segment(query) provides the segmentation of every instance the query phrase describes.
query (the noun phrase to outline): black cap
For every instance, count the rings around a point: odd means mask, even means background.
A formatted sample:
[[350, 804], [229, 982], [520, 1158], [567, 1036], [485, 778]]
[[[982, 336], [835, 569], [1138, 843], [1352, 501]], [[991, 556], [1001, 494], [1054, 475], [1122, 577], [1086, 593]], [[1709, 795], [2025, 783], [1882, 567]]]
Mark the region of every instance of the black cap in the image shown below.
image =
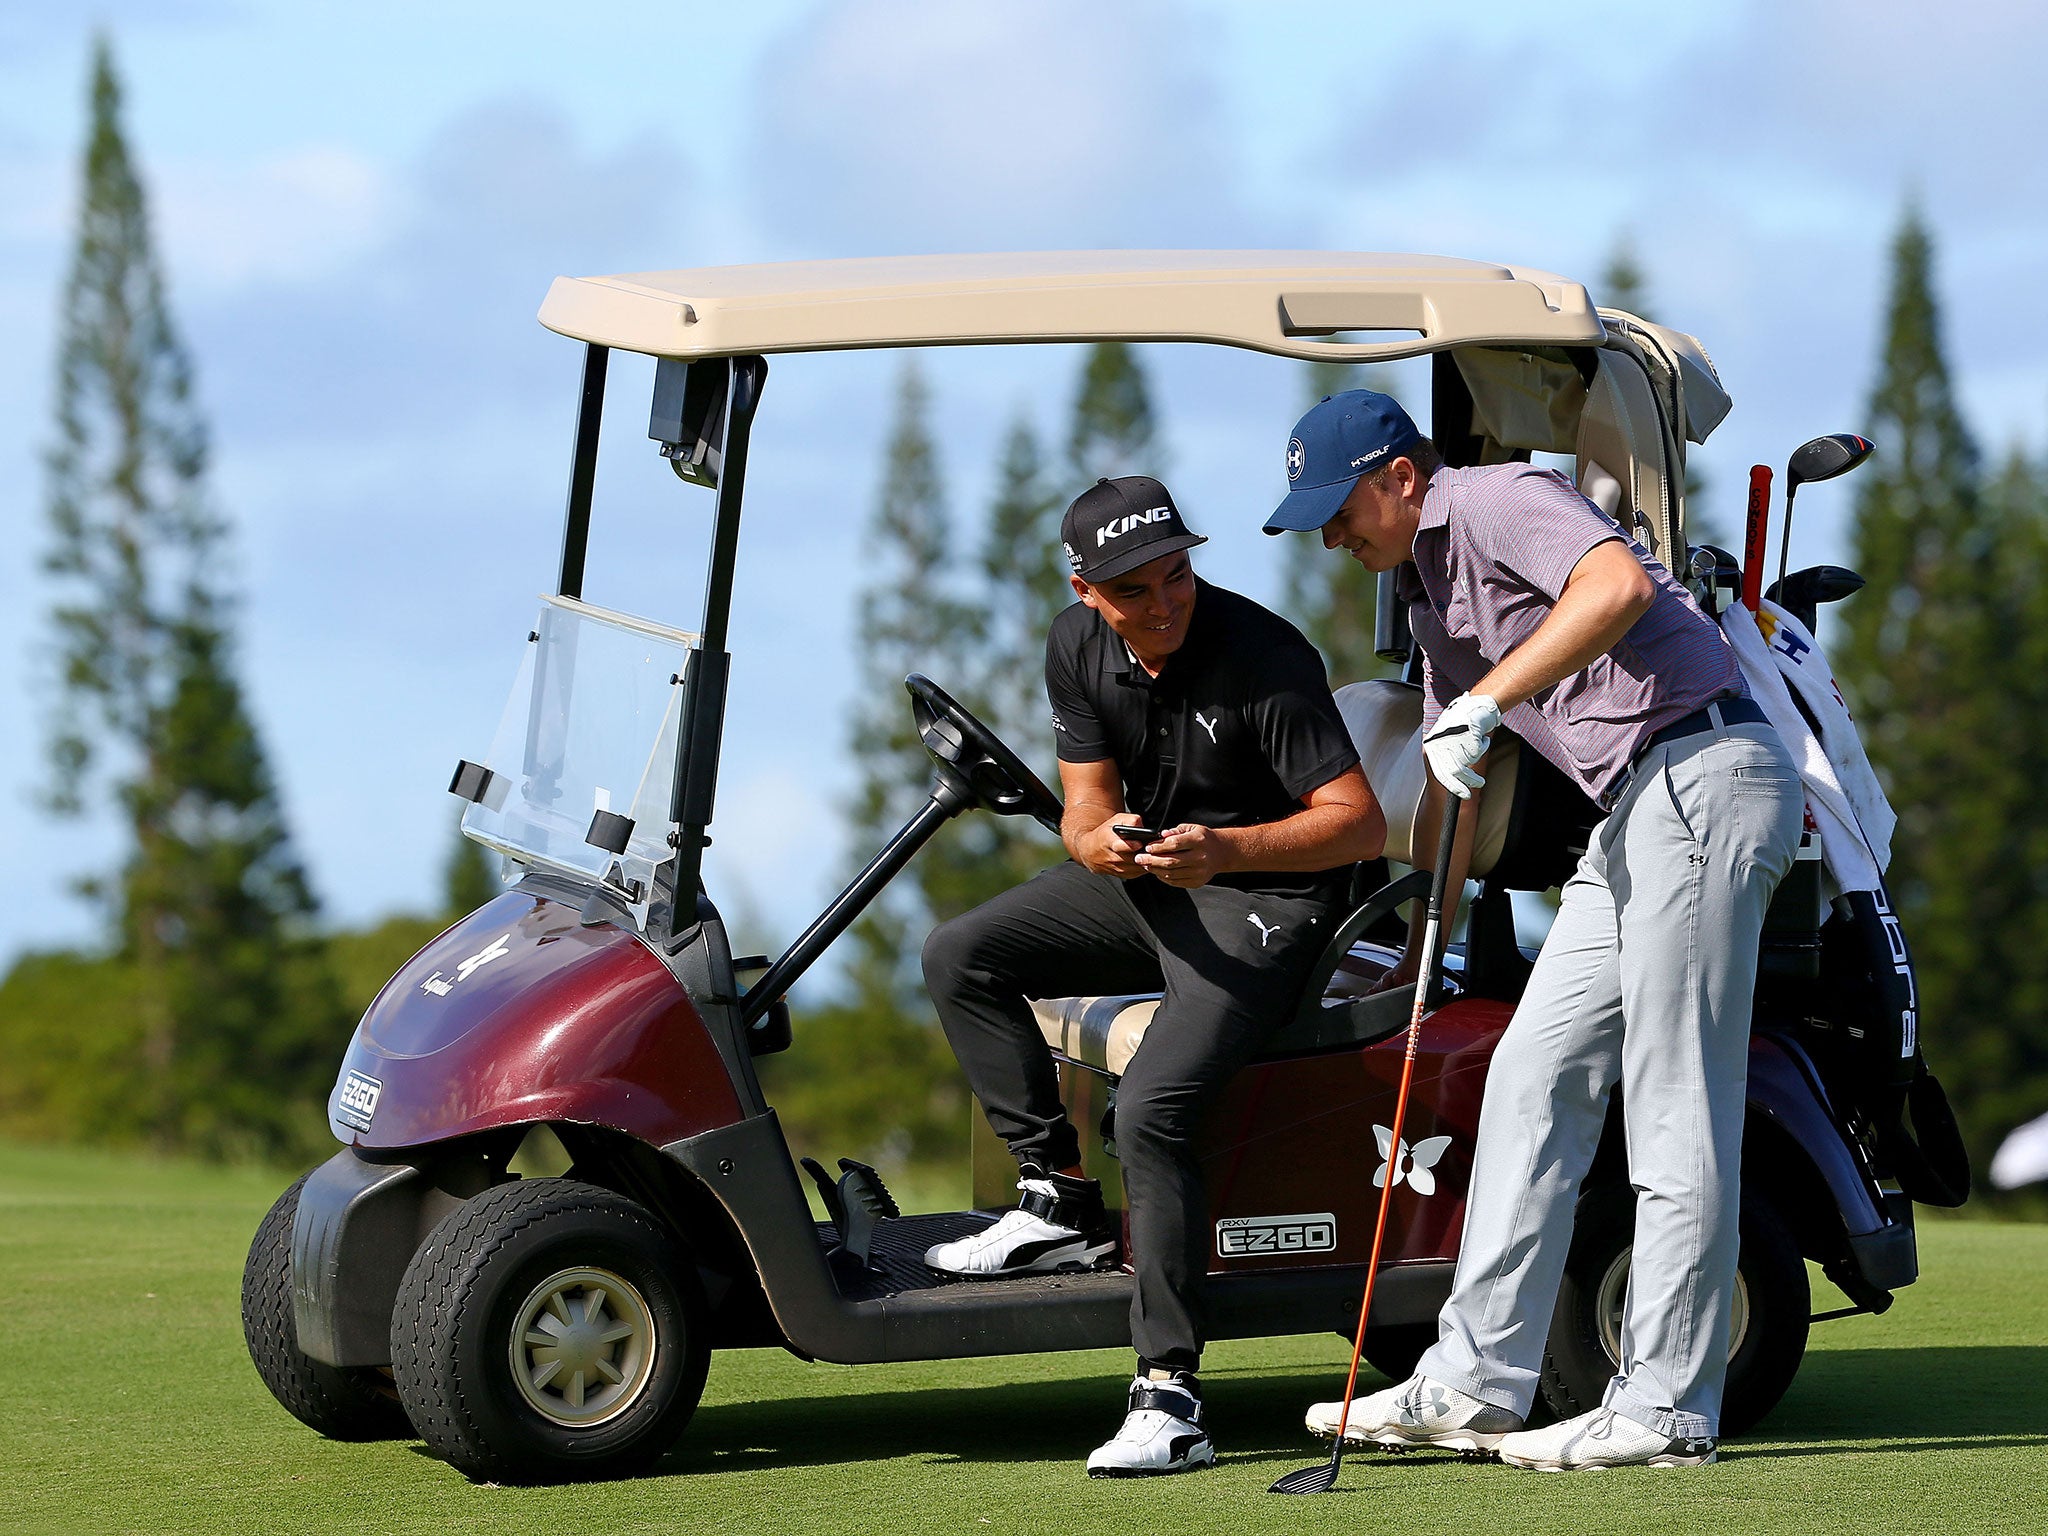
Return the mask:
[[1074, 575], [1091, 584], [1107, 580], [1167, 554], [1205, 543], [1207, 538], [1189, 532], [1164, 485], [1149, 476], [1130, 476], [1101, 480], [1074, 500], [1063, 517], [1061, 532], [1064, 551]]

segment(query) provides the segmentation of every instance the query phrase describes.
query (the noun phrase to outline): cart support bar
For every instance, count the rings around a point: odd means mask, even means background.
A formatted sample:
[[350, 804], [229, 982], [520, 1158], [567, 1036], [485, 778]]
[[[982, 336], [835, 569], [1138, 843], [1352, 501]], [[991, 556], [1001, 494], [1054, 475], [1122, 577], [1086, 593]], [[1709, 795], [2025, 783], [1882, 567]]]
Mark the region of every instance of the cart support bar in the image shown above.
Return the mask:
[[594, 343], [587, 345], [579, 399], [557, 589], [561, 596], [580, 600], [582, 594], [593, 491], [608, 363], [608, 348]]
[[947, 820], [972, 806], [971, 792], [942, 775], [928, 800], [779, 959], [746, 991], [741, 1004], [743, 1024], [750, 1029], [859, 915]]
[[679, 826], [673, 886], [679, 903], [686, 903], [697, 886], [706, 831], [712, 820], [730, 662], [726, 641], [751, 424], [766, 373], [766, 361], [760, 357], [744, 356], [731, 359], [712, 545], [705, 583], [701, 647], [684, 682], [680, 742], [671, 794], [671, 817]]

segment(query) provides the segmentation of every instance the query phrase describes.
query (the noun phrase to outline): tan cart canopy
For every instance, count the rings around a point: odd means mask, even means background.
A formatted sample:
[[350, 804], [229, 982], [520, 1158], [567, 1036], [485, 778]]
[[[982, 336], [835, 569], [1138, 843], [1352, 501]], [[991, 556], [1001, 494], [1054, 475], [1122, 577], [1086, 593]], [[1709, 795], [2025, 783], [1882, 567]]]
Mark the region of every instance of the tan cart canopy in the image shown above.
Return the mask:
[[[1485, 463], [1538, 450], [1575, 456], [1580, 488], [1667, 564], [1684, 562], [1684, 444], [1703, 441], [1729, 409], [1729, 400], [1697, 339], [1614, 310], [1596, 311], [1583, 285], [1545, 271], [1440, 256], [1309, 251], [1084, 251], [871, 258], [704, 268], [555, 280], [538, 314], [544, 326], [591, 345], [678, 359], [911, 346], [1119, 340], [1217, 343], [1298, 359], [1363, 362], [1439, 353], [1438, 374], [1456, 373], [1466, 404], [1458, 462]], [[1559, 348], [1594, 348], [1592, 364], [1564, 355]]]
[[[1547, 272], [1453, 258], [1341, 252], [1195, 252], [1093, 251], [847, 259], [556, 279], [538, 315], [544, 326], [578, 340], [657, 356], [688, 357], [925, 345], [1116, 340], [1213, 342], [1302, 359], [1379, 361], [1468, 345], [1598, 346], [1607, 334], [1583, 286]], [[1379, 331], [1384, 339], [1335, 339]]]

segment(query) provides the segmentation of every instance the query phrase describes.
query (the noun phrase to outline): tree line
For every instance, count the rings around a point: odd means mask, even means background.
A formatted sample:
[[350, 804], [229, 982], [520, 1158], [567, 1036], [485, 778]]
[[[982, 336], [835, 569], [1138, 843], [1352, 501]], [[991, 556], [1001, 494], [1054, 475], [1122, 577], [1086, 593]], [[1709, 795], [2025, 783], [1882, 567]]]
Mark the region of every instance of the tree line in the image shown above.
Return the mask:
[[[144, 1145], [220, 1157], [306, 1158], [327, 1145], [323, 1105], [352, 1021], [389, 974], [445, 921], [445, 915], [394, 919], [362, 932], [324, 932], [310, 877], [294, 848], [257, 724], [236, 675], [228, 526], [208, 492], [209, 433], [198, 403], [195, 366], [172, 316], [142, 183], [121, 126], [121, 89], [104, 39], [95, 46], [77, 232], [60, 303], [53, 440], [45, 458], [52, 707], [43, 802], [52, 815], [112, 814], [126, 835], [119, 865], [75, 882], [94, 908], [107, 943], [90, 951], [29, 954], [0, 983], [0, 1132], [36, 1138]], [[458, 840], [448, 860], [443, 903], [450, 913], [481, 904], [498, 883], [480, 848]]]
[[[492, 860], [455, 838], [440, 913], [339, 932], [321, 924], [312, 880], [293, 846], [258, 728], [236, 676], [228, 526], [207, 490], [208, 441], [192, 360], [172, 318], [142, 185], [121, 129], [119, 85], [104, 42], [95, 51], [78, 231], [61, 303], [54, 433], [45, 468], [53, 698], [45, 800], [52, 814], [114, 813], [126, 833], [119, 865], [80, 881], [108, 937], [96, 950], [26, 955], [0, 984], [0, 1133], [296, 1161], [328, 1147], [322, 1108], [349, 1025], [385, 979], [448, 918], [480, 906], [498, 887]], [[1852, 559], [1871, 587], [1836, 611], [1833, 660], [1899, 815], [1892, 882], [1919, 964], [1925, 1047], [1951, 1089], [1980, 1167], [2002, 1132], [2048, 1105], [2048, 824], [2030, 798], [2048, 774], [2048, 465], [2015, 446], [1988, 467], [1955, 399], [1942, 341], [1930, 232], [1910, 211], [1894, 241], [1881, 363], [1862, 430], [1879, 444], [1855, 496]], [[851, 872], [923, 800], [931, 775], [900, 680], [927, 671], [1050, 777], [1054, 759], [1041, 679], [1044, 633], [1071, 596], [1057, 531], [1066, 503], [1098, 477], [1144, 472], [1173, 483], [1152, 383], [1133, 348], [1109, 342], [1080, 350], [1062, 432], [1049, 439], [1022, 409], [1005, 434], [987, 507], [956, 523], [924, 374], [914, 356], [901, 365], [856, 609], [859, 691], [846, 731], [861, 776], [845, 806]], [[924, 932], [1062, 857], [1056, 841], [1028, 820], [974, 814], [952, 821], [846, 938], [836, 991], [800, 1014], [796, 1048], [761, 1065], [792, 1138], [812, 1151], [908, 1159], [957, 1157], [965, 1143], [968, 1097], [921, 989], [916, 957]], [[1298, 539], [1284, 541], [1280, 607], [1320, 646], [1338, 683], [1385, 671], [1372, 653], [1373, 585], [1356, 565]], [[1602, 301], [1647, 316], [1645, 276], [1624, 242], [1605, 273]], [[1360, 383], [1387, 388], [1384, 373], [1305, 365], [1299, 404]]]

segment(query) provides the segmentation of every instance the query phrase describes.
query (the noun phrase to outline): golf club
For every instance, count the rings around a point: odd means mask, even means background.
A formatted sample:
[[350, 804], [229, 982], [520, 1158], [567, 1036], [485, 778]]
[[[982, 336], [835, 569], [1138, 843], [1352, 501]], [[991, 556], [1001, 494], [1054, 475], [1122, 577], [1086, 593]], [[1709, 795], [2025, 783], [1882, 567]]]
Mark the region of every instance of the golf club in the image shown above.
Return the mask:
[[1345, 1384], [1340, 1415], [1329, 1461], [1292, 1471], [1272, 1483], [1270, 1494], [1313, 1494], [1327, 1491], [1335, 1485], [1344, 1453], [1349, 1410], [1359, 1368], [1392, 1195], [1402, 1155], [1405, 1112], [1410, 1091], [1422, 1017], [1429, 1003], [1440, 967], [1438, 941], [1460, 810], [1465, 803], [1446, 794], [1435, 866], [1428, 900], [1421, 964], [1407, 1031], [1405, 1056], [1392, 1119], [1386, 1167], [1349, 1371]]
[[1782, 532], [1778, 582], [1782, 584], [1786, 576], [1794, 499], [1799, 485], [1834, 478], [1855, 468], [1866, 460], [1874, 450], [1873, 441], [1854, 434], [1840, 433], [1808, 440], [1790, 456], [1787, 469], [1787, 501]]
[[1766, 557], [1768, 510], [1773, 471], [1766, 465], [1753, 465], [1750, 474], [1750, 486], [1746, 520], [1741, 592], [1741, 602], [1754, 613], [1760, 608], [1763, 566]]

